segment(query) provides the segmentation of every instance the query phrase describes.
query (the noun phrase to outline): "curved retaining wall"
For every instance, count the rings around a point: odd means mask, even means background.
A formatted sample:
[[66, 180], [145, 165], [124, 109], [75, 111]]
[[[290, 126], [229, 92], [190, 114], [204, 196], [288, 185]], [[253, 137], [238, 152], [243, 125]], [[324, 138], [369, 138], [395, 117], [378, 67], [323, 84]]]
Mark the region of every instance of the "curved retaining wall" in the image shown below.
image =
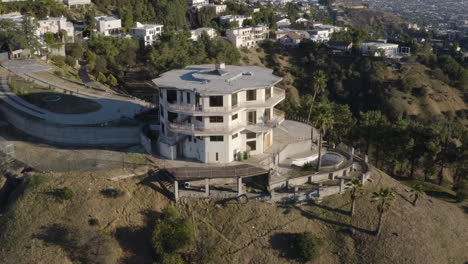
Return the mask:
[[140, 126], [130, 127], [97, 127], [75, 126], [68, 126], [49, 123], [45, 121], [36, 120], [29, 118], [9, 109], [0, 103], [0, 111], [5, 120], [18, 129], [29, 135], [48, 141], [56, 143], [83, 145], [94, 145], [117, 144], [140, 144]]

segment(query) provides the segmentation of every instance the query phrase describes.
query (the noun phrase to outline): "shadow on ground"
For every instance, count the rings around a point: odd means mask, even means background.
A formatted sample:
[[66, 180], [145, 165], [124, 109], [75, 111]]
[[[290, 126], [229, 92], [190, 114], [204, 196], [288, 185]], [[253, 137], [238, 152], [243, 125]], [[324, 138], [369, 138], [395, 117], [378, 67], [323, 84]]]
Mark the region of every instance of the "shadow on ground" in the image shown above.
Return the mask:
[[154, 228], [154, 224], [156, 220], [160, 215], [157, 211], [145, 210], [140, 213], [145, 216], [145, 225], [142, 227], [121, 227], [116, 229], [115, 236], [120, 246], [128, 255], [121, 261], [124, 263], [153, 263], [156, 257], [152, 248], [151, 243], [151, 235]]

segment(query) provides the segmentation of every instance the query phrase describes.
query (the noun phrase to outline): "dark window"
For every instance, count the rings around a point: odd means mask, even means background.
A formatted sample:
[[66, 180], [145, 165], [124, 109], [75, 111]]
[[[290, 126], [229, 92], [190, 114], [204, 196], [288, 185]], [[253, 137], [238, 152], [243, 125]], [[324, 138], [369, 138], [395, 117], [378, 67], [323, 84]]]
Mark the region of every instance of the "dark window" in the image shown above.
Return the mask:
[[267, 88], [265, 88], [265, 100], [269, 99], [270, 97], [271, 99], [271, 88], [269, 87]]
[[216, 153], [216, 161], [220, 160], [219, 159], [219, 155], [217, 151]]
[[247, 133], [246, 136], [247, 139], [255, 139], [256, 137], [256, 133]]
[[222, 123], [223, 121], [223, 116], [211, 116], [209, 117], [210, 123]]
[[161, 132], [164, 136], [165, 134], [165, 126], [162, 122], [161, 127]]
[[192, 142], [192, 136], [188, 136], [188, 141], [191, 142]]
[[186, 94], [186, 100], [187, 104], [190, 104], [191, 102], [190, 94], [188, 91]]
[[233, 115], [232, 116], [232, 120], [236, 120], [238, 118], [238, 114], [237, 113]]
[[248, 115], [248, 124], [256, 124], [256, 111], [252, 111], [247, 113]]
[[204, 119], [200, 116], [196, 116], [196, 120], [200, 122], [204, 121], [202, 120]]
[[223, 105], [223, 97], [221, 96], [211, 96], [210, 95], [209, 100], [210, 107], [222, 107]]
[[169, 90], [165, 91], [167, 92], [167, 102], [170, 103], [175, 103], [177, 100], [177, 91], [175, 90]]
[[256, 90], [248, 90], [247, 93], [247, 101], [255, 101], [256, 99]]
[[224, 139], [224, 137], [222, 136], [210, 136], [210, 141], [213, 142], [222, 142]]
[[236, 94], [232, 94], [231, 99], [231, 103], [232, 107], [236, 106], [238, 103], [238, 93], [234, 93]]
[[163, 106], [160, 106], [160, 111], [161, 117], [165, 118], [164, 117], [164, 110]]
[[201, 136], [197, 136], [195, 137], [199, 140], [203, 140], [203, 137]]
[[233, 135], [232, 134], [232, 139], [234, 139], [238, 137], [238, 133], [237, 133]]
[[171, 122], [173, 122], [176, 118], [177, 120], [178, 115], [177, 113], [169, 112], [168, 113], [168, 121]]
[[245, 144], [247, 144], [248, 150], [253, 151], [257, 150], [256, 149], [256, 141], [250, 141]]

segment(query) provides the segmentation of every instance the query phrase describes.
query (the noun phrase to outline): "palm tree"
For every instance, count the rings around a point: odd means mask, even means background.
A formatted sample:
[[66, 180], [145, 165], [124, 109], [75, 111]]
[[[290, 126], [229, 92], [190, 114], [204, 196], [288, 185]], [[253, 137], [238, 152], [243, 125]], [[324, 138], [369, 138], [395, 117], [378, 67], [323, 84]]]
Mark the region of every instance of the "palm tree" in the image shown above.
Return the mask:
[[326, 134], [327, 130], [332, 128], [335, 121], [334, 120], [332, 109], [330, 105], [325, 103], [320, 103], [322, 104], [317, 105], [315, 109], [315, 122], [314, 126], [318, 128], [319, 128], [319, 152], [317, 166], [317, 171], [319, 171], [321, 164], [322, 141], [323, 136]]
[[313, 94], [311, 103], [308, 115], [307, 122], [308, 123], [310, 122], [310, 118], [312, 113], [314, 103], [317, 95], [325, 90], [326, 86], [327, 80], [325, 73], [320, 70], [313, 73], [313, 77], [312, 85], [311, 89]]
[[384, 216], [384, 214], [389, 207], [390, 205], [390, 201], [394, 198], [394, 194], [392, 190], [391, 189], [386, 187], [382, 187], [378, 192], [374, 192], [372, 196], [372, 200], [379, 203], [377, 207], [377, 209], [379, 213], [379, 220], [376, 232], [376, 235], [379, 236], [382, 228]]
[[414, 185], [412, 190], [410, 191], [412, 192], [411, 196], [414, 197], [413, 204], [415, 207], [416, 205], [418, 200], [424, 196], [425, 195], [424, 188], [422, 184], [417, 184], [415, 185]]
[[350, 187], [351, 191], [351, 208], [350, 213], [351, 217], [354, 215], [356, 199], [361, 190], [363, 185], [361, 181], [357, 178], [353, 178], [347, 185]]

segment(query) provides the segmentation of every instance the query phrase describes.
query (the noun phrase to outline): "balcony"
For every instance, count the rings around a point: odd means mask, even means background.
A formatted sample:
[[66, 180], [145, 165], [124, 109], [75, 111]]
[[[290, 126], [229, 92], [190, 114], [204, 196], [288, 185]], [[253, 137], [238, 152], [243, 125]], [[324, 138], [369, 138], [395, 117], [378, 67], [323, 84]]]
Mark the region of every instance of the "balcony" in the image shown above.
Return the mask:
[[238, 104], [231, 108], [227, 107], [207, 107], [203, 108], [203, 106], [190, 104], [191, 105], [171, 104], [167, 103], [168, 111], [192, 115], [205, 115], [222, 114], [226, 114], [232, 112], [241, 110], [245, 108], [266, 107], [272, 107], [279, 103], [285, 99], [285, 90], [275, 87], [274, 87], [272, 95], [270, 98], [263, 102], [259, 101], [250, 101], [238, 102]]
[[201, 123], [196, 123], [196, 124], [184, 122], [178, 122], [168, 123], [169, 127], [172, 131], [185, 134], [198, 135], [208, 135], [231, 134], [238, 129], [246, 128], [254, 132], [258, 133], [262, 132], [266, 128], [273, 128], [277, 126], [285, 120], [285, 116], [284, 112], [276, 109], [274, 109], [272, 118], [264, 123], [259, 123], [251, 125], [241, 124], [232, 125], [228, 127], [224, 123], [218, 124], [214, 124], [210, 123], [208, 127]]

